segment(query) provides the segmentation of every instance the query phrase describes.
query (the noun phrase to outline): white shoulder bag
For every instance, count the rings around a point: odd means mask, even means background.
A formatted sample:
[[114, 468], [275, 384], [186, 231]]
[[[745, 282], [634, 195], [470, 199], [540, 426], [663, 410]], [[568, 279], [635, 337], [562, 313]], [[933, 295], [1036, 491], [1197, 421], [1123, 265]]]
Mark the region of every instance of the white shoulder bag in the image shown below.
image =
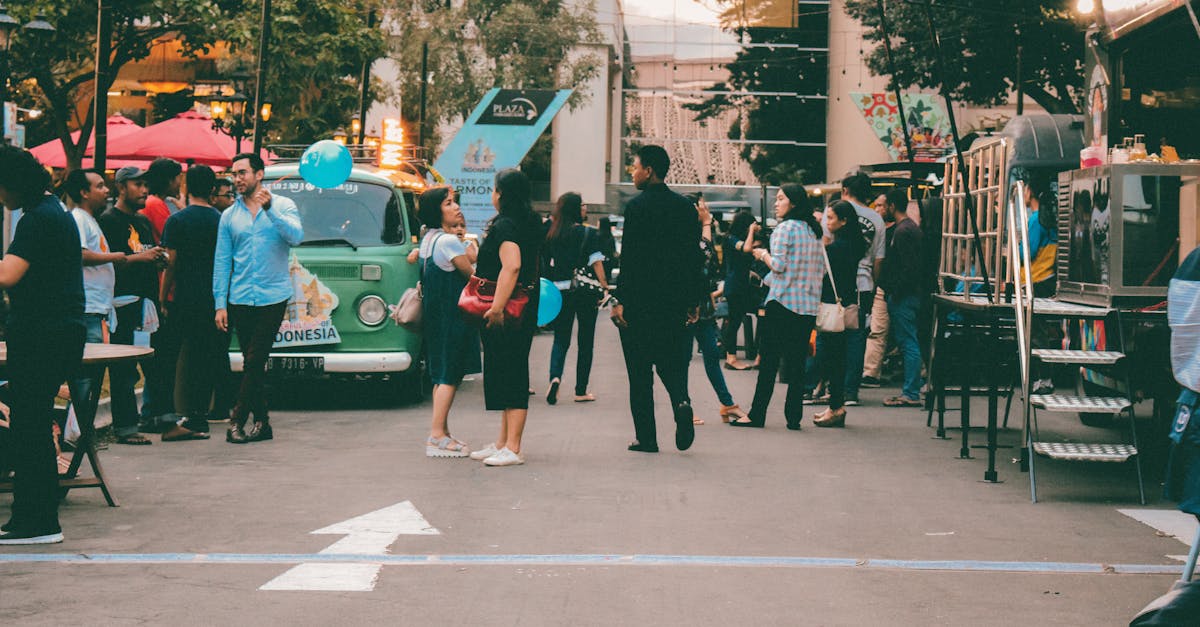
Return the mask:
[[841, 300], [837, 291], [836, 282], [825, 246], [821, 246], [822, 253], [835, 297], [836, 303], [820, 302], [815, 324], [818, 331], [825, 333], [838, 333], [848, 330], [854, 330], [859, 328], [858, 311], [858, 304], [845, 307], [841, 304]]

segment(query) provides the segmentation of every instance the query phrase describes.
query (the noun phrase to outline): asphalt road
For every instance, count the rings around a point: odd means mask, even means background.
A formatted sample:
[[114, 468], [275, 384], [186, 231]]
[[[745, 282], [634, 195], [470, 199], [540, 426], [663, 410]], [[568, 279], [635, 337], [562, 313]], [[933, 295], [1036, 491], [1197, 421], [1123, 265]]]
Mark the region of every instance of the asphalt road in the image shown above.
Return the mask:
[[[107, 508], [98, 490], [74, 491], [62, 509], [65, 544], [0, 549], [0, 625], [85, 624], [260, 625], [288, 624], [521, 625], [1120, 625], [1171, 586], [1185, 545], [1116, 510], [1139, 507], [1132, 466], [1040, 465], [1040, 504], [1030, 504], [1027, 479], [1003, 452], [999, 484], [982, 484], [984, 459], [957, 460], [958, 443], [931, 439], [923, 411], [879, 407], [888, 390], [863, 390], [868, 407], [852, 408], [846, 429], [816, 429], [807, 417], [800, 433], [784, 430], [781, 387], [765, 430], [731, 429], [721, 424], [698, 356], [690, 369], [694, 405], [707, 420], [690, 452], [674, 452], [664, 391], [659, 390], [661, 454], [626, 452], [632, 434], [622, 360], [612, 326], [601, 320], [592, 388], [597, 404], [547, 406], [542, 398], [550, 336], [536, 338], [533, 371], [537, 389], [526, 433], [524, 467], [488, 468], [467, 460], [434, 460], [422, 456], [430, 406], [386, 407], [372, 401], [373, 389], [349, 385], [288, 385], [277, 394], [274, 441], [243, 446], [227, 445], [217, 424], [211, 441], [111, 447], [100, 454], [122, 507]], [[405, 501], [410, 502], [439, 535], [402, 535], [383, 553], [344, 559], [383, 564], [371, 592], [271, 591], [258, 589], [301, 562], [331, 558], [318, 553], [343, 537], [309, 533]], [[499, 416], [483, 412], [481, 381], [466, 382], [451, 417], [454, 435], [480, 447], [495, 435]], [[736, 400], [749, 403], [755, 372], [727, 373]], [[1117, 437], [1117, 432], [1089, 431], [1066, 419], [1046, 427], [1093, 437]], [[573, 389], [573, 350], [563, 390]], [[1019, 434], [1009, 430], [1001, 438], [1012, 444]], [[1158, 494], [1152, 472], [1146, 491]]]

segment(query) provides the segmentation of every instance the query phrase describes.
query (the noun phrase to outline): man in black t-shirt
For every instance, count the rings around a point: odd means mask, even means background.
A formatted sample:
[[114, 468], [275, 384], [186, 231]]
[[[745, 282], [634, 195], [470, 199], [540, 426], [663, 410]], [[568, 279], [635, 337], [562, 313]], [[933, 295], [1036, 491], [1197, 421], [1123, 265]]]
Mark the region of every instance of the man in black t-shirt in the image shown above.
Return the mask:
[[[159, 287], [157, 260], [163, 252], [157, 247], [150, 221], [138, 212], [145, 205], [148, 189], [144, 180], [145, 172], [132, 165], [117, 170], [115, 177], [118, 194], [116, 204], [98, 217], [97, 221], [112, 251], [129, 255], [128, 263], [117, 266], [114, 294], [117, 324], [110, 337], [111, 344], [135, 344], [135, 332], [143, 327], [145, 313], [148, 307], [156, 312]], [[146, 445], [152, 442], [139, 434], [137, 401], [134, 389], [138, 379], [138, 365], [134, 363], [116, 363], [109, 366], [113, 424], [117, 444]], [[150, 394], [151, 381], [157, 373], [152, 361], [141, 366], [148, 383], [144, 392]], [[134, 259], [132, 255], [146, 251], [157, 253], [148, 259], [143, 256]], [[147, 405], [150, 399], [142, 398]]]
[[0, 288], [8, 289], [11, 305], [7, 339], [7, 371], [11, 392], [11, 468], [15, 471], [11, 519], [0, 527], [0, 545], [57, 543], [64, 540], [57, 517], [58, 491], [57, 459], [51, 428], [55, 397], [62, 383], [79, 372], [85, 336], [81, 244], [74, 220], [59, 201], [45, 192], [51, 183], [45, 169], [29, 152], [3, 144], [0, 148], [0, 200], [9, 210], [24, 209], [7, 254], [0, 261]]
[[222, 374], [229, 370], [228, 350], [230, 337], [215, 326], [215, 303], [212, 288], [214, 260], [220, 212], [209, 203], [217, 180], [210, 167], [198, 165], [187, 170], [188, 207], [169, 217], [165, 225], [162, 244], [167, 251], [169, 260], [161, 286], [160, 300], [164, 302], [173, 289], [174, 295], [170, 321], [180, 335], [181, 343], [176, 370], [175, 393], [175, 407], [183, 421], [163, 434], [163, 440], [206, 439], [214, 392]]

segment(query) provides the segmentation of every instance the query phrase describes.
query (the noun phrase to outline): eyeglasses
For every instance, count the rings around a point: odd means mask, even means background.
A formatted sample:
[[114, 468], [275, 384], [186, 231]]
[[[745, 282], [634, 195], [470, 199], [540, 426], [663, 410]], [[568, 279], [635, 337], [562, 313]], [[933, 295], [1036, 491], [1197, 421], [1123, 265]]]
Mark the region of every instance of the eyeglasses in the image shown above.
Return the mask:
[[215, 197], [236, 198], [236, 193], [232, 192], [228, 192], [228, 193], [217, 194], [213, 194], [214, 198]]

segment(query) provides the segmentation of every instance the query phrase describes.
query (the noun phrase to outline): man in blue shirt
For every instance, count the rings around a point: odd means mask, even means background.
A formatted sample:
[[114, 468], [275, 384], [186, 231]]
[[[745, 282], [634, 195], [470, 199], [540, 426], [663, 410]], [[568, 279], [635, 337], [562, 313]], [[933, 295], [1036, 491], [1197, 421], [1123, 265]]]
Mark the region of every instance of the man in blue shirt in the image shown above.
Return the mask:
[[[273, 431], [268, 421], [266, 395], [266, 365], [274, 339], [283, 319], [292, 290], [288, 266], [290, 248], [302, 242], [303, 230], [296, 203], [285, 197], [275, 197], [262, 186], [264, 163], [258, 155], [245, 153], [233, 157], [232, 168], [235, 187], [240, 196], [233, 206], [222, 214], [219, 223], [214, 264], [213, 287], [216, 327], [226, 333], [232, 324], [243, 354], [243, 378], [230, 419], [227, 442], [239, 443], [273, 439]], [[252, 413], [256, 422], [246, 431], [246, 422]]]

